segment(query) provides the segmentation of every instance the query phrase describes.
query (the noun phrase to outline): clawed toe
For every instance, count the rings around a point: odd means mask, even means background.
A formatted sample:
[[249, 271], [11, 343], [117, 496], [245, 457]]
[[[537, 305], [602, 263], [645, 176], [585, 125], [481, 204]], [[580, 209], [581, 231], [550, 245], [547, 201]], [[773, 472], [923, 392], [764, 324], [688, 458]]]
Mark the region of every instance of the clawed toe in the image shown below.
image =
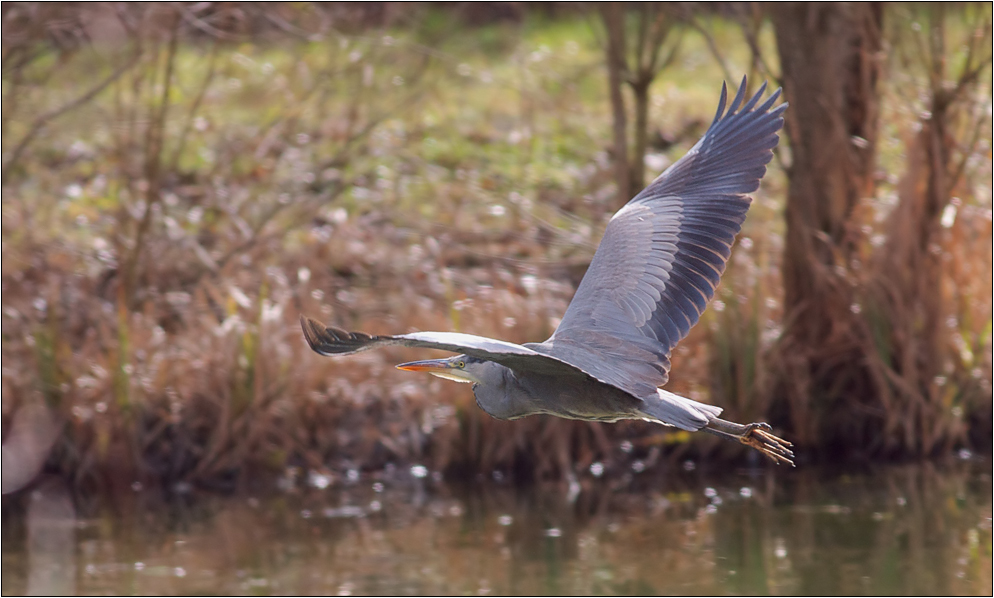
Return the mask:
[[794, 454], [789, 448], [793, 444], [770, 433], [771, 427], [765, 423], [755, 423], [749, 425], [747, 430], [740, 438], [740, 442], [759, 451], [778, 464], [782, 462], [794, 466], [793, 460]]
[[790, 449], [791, 443], [772, 434], [772, 428], [769, 424], [760, 422], [748, 424], [740, 424], [714, 417], [703, 430], [707, 432], [729, 440], [737, 440], [743, 444], [757, 450], [776, 463], [786, 463], [794, 466], [793, 460], [794, 454]]
[[750, 434], [754, 430], [760, 430], [768, 432], [772, 431], [771, 425], [765, 422], [758, 422], [756, 423], [748, 424], [749, 432]]

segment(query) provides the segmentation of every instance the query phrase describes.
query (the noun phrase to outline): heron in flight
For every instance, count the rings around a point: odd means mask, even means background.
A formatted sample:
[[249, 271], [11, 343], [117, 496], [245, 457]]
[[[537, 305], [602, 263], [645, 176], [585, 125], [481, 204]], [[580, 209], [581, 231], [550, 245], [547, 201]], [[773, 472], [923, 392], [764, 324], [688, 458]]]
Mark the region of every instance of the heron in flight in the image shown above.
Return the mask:
[[614, 215], [558, 328], [547, 341], [522, 345], [462, 333], [424, 332], [387, 336], [344, 331], [301, 316], [304, 338], [315, 352], [326, 356], [348, 354], [388, 345], [430, 348], [458, 353], [455, 357], [400, 364], [402, 370], [426, 372], [449, 380], [471, 383], [479, 407], [495, 418], [509, 420], [544, 413], [570, 419], [611, 422], [636, 418], [692, 431], [703, 431], [753, 447], [775, 462], [793, 464], [790, 443], [773, 435], [766, 423], [739, 424], [718, 418], [723, 409], [662, 390], [668, 379], [671, 351], [699, 319], [713, 295], [752, 200], [747, 194], [756, 191], [777, 145], [787, 103], [774, 107], [780, 89], [760, 105], [766, 85], [745, 102], [745, 78], [726, 113], [727, 88], [723, 85], [715, 120], [696, 145]]

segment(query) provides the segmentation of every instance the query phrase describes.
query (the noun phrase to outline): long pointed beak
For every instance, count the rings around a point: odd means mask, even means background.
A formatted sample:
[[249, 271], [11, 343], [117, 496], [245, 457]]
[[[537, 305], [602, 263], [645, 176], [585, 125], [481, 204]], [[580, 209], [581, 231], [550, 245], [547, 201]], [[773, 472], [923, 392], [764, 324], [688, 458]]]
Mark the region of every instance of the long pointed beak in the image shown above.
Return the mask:
[[395, 367], [404, 370], [418, 372], [425, 372], [437, 377], [461, 383], [476, 383], [478, 380], [462, 368], [454, 365], [452, 361], [445, 359], [437, 359], [412, 362], [401, 364]]
[[446, 359], [436, 359], [434, 360], [427, 360], [410, 362], [397, 365], [397, 369], [416, 372], [426, 372], [431, 373], [446, 372], [454, 368]]

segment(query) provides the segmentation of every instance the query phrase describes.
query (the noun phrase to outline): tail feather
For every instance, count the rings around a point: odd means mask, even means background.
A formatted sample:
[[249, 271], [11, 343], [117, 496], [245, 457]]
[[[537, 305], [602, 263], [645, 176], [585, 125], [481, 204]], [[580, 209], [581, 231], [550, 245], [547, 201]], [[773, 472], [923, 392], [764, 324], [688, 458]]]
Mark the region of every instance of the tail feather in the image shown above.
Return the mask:
[[657, 388], [657, 397], [646, 397], [641, 408], [644, 414], [654, 421], [689, 431], [697, 431], [707, 426], [710, 421], [718, 417], [722, 413], [722, 408], [692, 400]]

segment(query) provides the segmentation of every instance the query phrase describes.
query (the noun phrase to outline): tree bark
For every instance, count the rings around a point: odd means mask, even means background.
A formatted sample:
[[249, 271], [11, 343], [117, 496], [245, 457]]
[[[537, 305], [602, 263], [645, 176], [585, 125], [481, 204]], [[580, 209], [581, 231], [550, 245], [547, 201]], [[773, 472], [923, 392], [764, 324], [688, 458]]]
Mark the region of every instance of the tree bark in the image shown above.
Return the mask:
[[881, 46], [882, 8], [877, 4], [790, 4], [774, 10], [774, 21], [783, 74], [784, 96], [790, 104], [784, 125], [792, 153], [787, 208], [787, 249], [784, 261], [785, 306], [793, 317], [803, 321], [795, 331], [820, 337], [826, 329], [815, 318], [801, 317], [822, 290], [824, 269], [812, 268], [812, 262], [830, 268], [847, 268], [859, 233], [851, 229], [852, 216], [861, 198], [874, 194], [873, 174], [878, 123], [878, 101], [876, 87], [880, 67], [878, 57]]
[[[609, 79], [609, 90], [613, 120], [613, 148], [615, 156], [615, 177], [618, 190], [618, 208], [645, 187], [645, 167], [644, 160], [648, 142], [650, 88], [657, 75], [675, 59], [681, 40], [679, 33], [664, 54], [663, 50], [672, 30], [673, 23], [680, 19], [681, 10], [662, 3], [641, 3], [629, 9], [637, 14], [626, 21], [626, 2], [607, 2], [599, 6], [607, 37], [605, 47]], [[625, 105], [623, 89], [626, 85], [631, 88], [634, 114], [634, 147], [628, 148], [628, 113]]]
[[818, 429], [827, 424], [825, 411], [837, 397], [861, 386], [860, 364], [847, 362], [853, 351], [851, 328], [857, 307], [849, 274], [860, 233], [855, 214], [862, 198], [872, 196], [878, 121], [878, 96], [876, 88], [879, 76], [883, 13], [881, 5], [860, 3], [789, 3], [773, 8], [773, 21], [781, 63], [784, 94], [791, 107], [786, 113], [785, 131], [791, 154], [786, 215], [787, 228], [783, 267], [785, 328], [780, 343], [781, 392], [794, 395], [790, 404], [792, 426], [802, 444], [818, 442]]
[[622, 88], [627, 75], [625, 51], [624, 2], [609, 2], [601, 5], [601, 12], [607, 34], [606, 55], [609, 79], [609, 92], [612, 111], [613, 131], [614, 165], [619, 205], [626, 203], [632, 196], [629, 173], [627, 131], [627, 117]]
[[632, 85], [635, 107], [635, 135], [633, 156], [629, 167], [630, 189], [634, 195], [645, 187], [645, 156], [648, 144], [648, 127], [649, 89], [653, 78], [646, 80], [639, 80]]
[[[950, 309], [949, 298], [956, 296], [955, 278], [949, 273], [953, 247], [968, 251], [971, 246], [943, 215], [956, 193], [968, 195], [974, 185], [959, 180], [969, 159], [979, 154], [981, 131], [989, 131], [989, 109], [981, 81], [990, 81], [991, 25], [987, 14], [962, 11], [956, 27], [946, 25], [946, 5], [934, 4], [916, 21], [928, 24], [892, 46], [908, 65], [923, 67], [925, 76], [905, 87], [904, 94], [919, 115], [915, 132], [907, 138], [905, 171], [897, 188], [898, 202], [881, 225], [871, 224], [861, 200], [873, 197], [878, 104], [876, 85], [880, 72], [882, 9], [879, 4], [779, 4], [773, 14], [786, 98], [790, 103], [785, 128], [793, 160], [788, 170], [787, 235], [783, 266], [785, 298], [784, 331], [776, 351], [779, 378], [774, 396], [788, 414], [798, 443], [831, 458], [859, 456], [925, 456], [946, 453], [965, 442], [969, 433], [964, 410], [981, 416], [968, 415], [989, 441], [990, 391], [975, 383], [976, 361], [955, 348], [970, 331], [950, 333], [965, 312]], [[874, 227], [881, 242], [866, 242]]]

